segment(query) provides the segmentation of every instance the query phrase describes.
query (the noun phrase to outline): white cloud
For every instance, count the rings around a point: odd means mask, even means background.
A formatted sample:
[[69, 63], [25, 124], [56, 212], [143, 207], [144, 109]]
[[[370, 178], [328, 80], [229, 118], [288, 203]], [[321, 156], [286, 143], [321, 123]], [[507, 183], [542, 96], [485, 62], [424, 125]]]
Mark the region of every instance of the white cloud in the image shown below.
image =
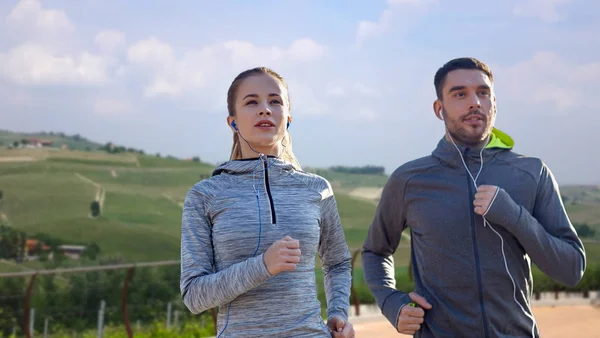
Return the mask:
[[384, 10], [377, 22], [369, 21], [363, 21], [359, 22], [356, 35], [356, 42], [359, 46], [365, 41], [372, 38], [379, 36], [387, 30], [391, 24], [393, 13], [392, 9], [388, 8], [389, 9]]
[[337, 81], [339, 82], [331, 82], [326, 85], [325, 90], [325, 94], [332, 97], [338, 98], [345, 97], [350, 95], [363, 97], [370, 98], [376, 97], [380, 95], [376, 89], [366, 85], [363, 83], [358, 81], [351, 84], [348, 82]]
[[375, 120], [377, 117], [377, 115], [373, 109], [369, 108], [362, 108], [359, 110], [359, 114], [358, 116], [362, 119], [368, 120], [371, 121]]
[[534, 17], [546, 22], [556, 22], [565, 19], [564, 15], [559, 14], [559, 5], [563, 5], [573, 1], [574, 0], [527, 0], [514, 6], [513, 13], [518, 16]]
[[[273, 68], [277, 68], [285, 61], [308, 62], [316, 61], [327, 55], [327, 47], [318, 43], [311, 39], [304, 38], [293, 41], [287, 48], [283, 48], [275, 46], [256, 46], [252, 43], [238, 40], [228, 41], [222, 44], [230, 54], [230, 60], [237, 66], [247, 68], [262, 65], [268, 65]], [[221, 47], [217, 45], [212, 47], [218, 49]]]
[[276, 69], [285, 62], [298, 62], [303, 63], [315, 61], [326, 55], [327, 48], [309, 39], [301, 39], [292, 42], [288, 48], [283, 48], [275, 46], [257, 46], [249, 42], [234, 40], [207, 46], [198, 50], [186, 51], [181, 58], [177, 58], [174, 50], [170, 45], [155, 38], [151, 37], [137, 42], [128, 49], [127, 58], [133, 67], [143, 67], [151, 76], [151, 81], [144, 89], [144, 96], [149, 97], [179, 97], [187, 91], [193, 91], [207, 86], [218, 87], [225, 84], [223, 78], [241, 70], [257, 66], [268, 66]]
[[302, 82], [288, 81], [288, 85], [290, 93], [291, 107], [291, 111], [292, 115], [299, 111], [304, 115], [322, 115], [330, 113], [329, 105], [319, 97], [318, 92], [315, 91], [313, 86], [311, 86], [307, 83]]
[[381, 35], [387, 31], [398, 21], [405, 25], [409, 25], [421, 15], [433, 4], [437, 3], [439, 0], [387, 0], [388, 7], [381, 14], [377, 21], [370, 21], [364, 20], [359, 22], [356, 33], [356, 45], [361, 46], [365, 41]]
[[285, 50], [279, 47], [274, 46], [268, 47], [259, 47], [249, 42], [234, 40], [225, 42], [220, 46], [215, 46], [212, 48], [219, 49], [225, 48], [229, 54], [228, 58], [236, 68], [247, 68], [262, 65], [269, 65], [274, 68], [277, 68], [285, 56]]
[[369, 87], [362, 83], [358, 82], [356, 82], [352, 87], [353, 89], [361, 95], [367, 97], [374, 97], [378, 96], [378, 95], [377, 91], [370, 87]]
[[60, 10], [43, 8], [41, 2], [36, 0], [20, 0], [8, 15], [7, 20], [8, 23], [18, 25], [24, 29], [29, 30], [34, 28], [36, 32], [43, 33], [49, 33], [47, 32], [58, 33], [68, 31], [73, 31], [75, 27], [64, 11]]
[[171, 63], [174, 59], [174, 52], [171, 46], [158, 40], [156, 37], [151, 37], [146, 39], [138, 41], [129, 48], [127, 55], [128, 61], [147, 66], [162, 66]]
[[343, 86], [344, 85], [332, 83], [328, 83], [326, 87], [325, 92], [328, 96], [336, 97], [340, 98], [346, 96], [346, 91]]
[[573, 108], [594, 108], [595, 103], [585, 98], [592, 97], [600, 86], [600, 63], [573, 63], [550, 51], [539, 51], [529, 59], [508, 67], [502, 67], [495, 71], [495, 81], [501, 83], [496, 86], [497, 90], [512, 101], [520, 102], [525, 106], [532, 104], [549, 103], [556, 107], [558, 111], [566, 112]]
[[97, 33], [94, 39], [95, 44], [99, 46], [102, 50], [110, 53], [124, 46], [125, 42], [125, 35], [122, 31], [114, 30], [108, 29], [110, 30], [103, 30]]
[[317, 60], [325, 56], [327, 52], [327, 48], [310, 39], [305, 38], [303, 39], [295, 40], [290, 46], [286, 52], [290, 59], [298, 61], [305, 62]]
[[184, 91], [200, 87], [205, 84], [204, 79], [203, 67], [210, 67], [210, 63], [205, 63], [207, 52], [202, 50], [197, 52], [193, 51], [185, 53], [181, 59], [176, 59], [174, 49], [168, 44], [161, 41], [154, 37], [138, 41], [128, 49], [127, 58], [130, 64], [134, 67], [142, 67], [145, 74], [151, 76], [151, 81], [144, 87], [144, 96], [149, 97], [179, 97]]
[[83, 52], [76, 56], [68, 55], [60, 55], [51, 49], [37, 44], [30, 43], [26, 43], [15, 47], [6, 53], [0, 53], [0, 74], [12, 81], [21, 84], [29, 85], [50, 84], [98, 84], [105, 83], [108, 79], [107, 71], [110, 63], [102, 57], [85, 52]]
[[119, 99], [112, 97], [107, 97], [105, 98], [99, 98], [95, 99], [92, 105], [92, 111], [96, 114], [106, 116], [120, 116], [129, 114], [134, 111], [134, 107], [130, 101], [125, 99]]

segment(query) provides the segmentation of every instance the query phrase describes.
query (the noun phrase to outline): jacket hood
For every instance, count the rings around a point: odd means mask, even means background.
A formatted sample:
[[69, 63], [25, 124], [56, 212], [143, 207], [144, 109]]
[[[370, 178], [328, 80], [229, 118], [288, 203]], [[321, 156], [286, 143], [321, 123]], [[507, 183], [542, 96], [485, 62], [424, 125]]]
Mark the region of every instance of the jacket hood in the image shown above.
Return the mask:
[[261, 156], [259, 157], [226, 161], [215, 168], [212, 173], [212, 177], [223, 173], [235, 175], [251, 174], [257, 172], [259, 172], [264, 169], [265, 163], [270, 169], [276, 169], [282, 171], [290, 171], [294, 170], [293, 164], [274, 156]]
[[[444, 162], [454, 167], [462, 167], [462, 161], [456, 148], [457, 146], [463, 156], [465, 156], [465, 161], [468, 157], [469, 160], [479, 162], [481, 149], [479, 148], [472, 148], [459, 145], [455, 145], [444, 136], [438, 143], [436, 148], [433, 150], [432, 155]], [[496, 128], [493, 128], [489, 141], [483, 149], [482, 156], [485, 163], [492, 157], [501, 152], [513, 149], [515, 142], [508, 134]]]

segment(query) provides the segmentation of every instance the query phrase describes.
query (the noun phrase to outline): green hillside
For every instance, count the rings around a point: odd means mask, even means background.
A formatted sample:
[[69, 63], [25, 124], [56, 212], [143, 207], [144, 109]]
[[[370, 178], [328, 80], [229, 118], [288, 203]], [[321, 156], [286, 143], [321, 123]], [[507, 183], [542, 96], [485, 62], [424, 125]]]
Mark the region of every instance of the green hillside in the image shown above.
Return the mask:
[[[4, 193], [0, 205], [0, 220], [31, 235], [41, 233], [58, 238], [69, 244], [98, 244], [102, 257], [120, 257], [128, 261], [146, 261], [179, 258], [181, 213], [182, 204], [185, 194], [192, 185], [211, 174], [213, 166], [197, 161], [188, 161], [131, 153], [110, 154], [104, 151], [85, 151], [50, 149], [0, 149], [0, 189]], [[347, 173], [329, 169], [307, 169], [329, 179], [335, 189], [339, 210], [349, 245], [353, 249], [360, 248], [372, 219], [380, 192], [387, 179], [387, 175]], [[565, 187], [566, 205], [574, 223], [586, 223], [596, 229], [596, 238], [600, 235], [600, 216], [595, 187]], [[396, 256], [398, 265], [408, 265], [408, 241], [404, 241]], [[98, 218], [90, 218], [90, 204], [97, 199], [102, 205], [102, 215]]]
[[[59, 238], [69, 244], [84, 244], [97, 243], [104, 257], [121, 257], [128, 261], [146, 261], [179, 258], [180, 244], [181, 208], [186, 193], [193, 184], [210, 175], [213, 166], [200, 162], [161, 158], [154, 156], [127, 153], [123, 154], [111, 154], [101, 151], [87, 151], [40, 149], [2, 149], [0, 153], [0, 188], [3, 192], [0, 216], [7, 220], [8, 224], [31, 235], [42, 233]], [[375, 204], [351, 197], [341, 191], [348, 185], [347, 181], [339, 180], [340, 189], [336, 191], [341, 216], [351, 248], [359, 248], [366, 235], [366, 231], [375, 210]], [[90, 205], [96, 198], [102, 203], [102, 215], [97, 219], [90, 217]]]
[[[121, 257], [129, 261], [145, 261], [167, 259], [177, 259], [179, 254], [181, 207], [178, 203], [193, 184], [209, 174], [213, 167], [199, 162], [161, 159], [146, 155], [118, 154], [82, 151], [56, 151], [45, 149], [14, 149], [0, 151], [0, 189], [3, 193], [0, 215], [10, 225], [31, 234], [42, 233], [59, 238], [69, 244], [86, 244], [95, 243], [100, 247], [102, 256]], [[90, 217], [90, 204], [98, 198], [103, 205], [103, 215], [96, 219]], [[14, 160], [20, 158], [32, 159], [24, 162]], [[7, 162], [1, 162], [2, 158], [12, 158]]]
[[99, 149], [102, 145], [86, 139], [77, 134], [70, 136], [63, 133], [46, 132], [32, 133], [22, 133], [3, 130], [0, 130], [0, 146], [8, 146], [16, 142], [20, 142], [23, 140], [34, 139], [51, 141], [54, 148], [61, 148], [64, 143], [69, 149], [82, 150], [94, 150]]
[[365, 174], [345, 172], [322, 168], [305, 168], [306, 171], [318, 174], [330, 181], [333, 187], [345, 191], [350, 191], [353, 189], [365, 187], [379, 188], [383, 188], [387, 180], [388, 176], [384, 174]]

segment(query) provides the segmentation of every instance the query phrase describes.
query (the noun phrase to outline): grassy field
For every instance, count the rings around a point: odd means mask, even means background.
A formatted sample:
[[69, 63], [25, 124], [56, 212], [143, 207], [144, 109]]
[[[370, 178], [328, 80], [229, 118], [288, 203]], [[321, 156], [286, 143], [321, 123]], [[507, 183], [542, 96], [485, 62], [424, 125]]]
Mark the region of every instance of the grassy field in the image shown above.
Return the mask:
[[[23, 230], [30, 234], [41, 232], [57, 237], [74, 244], [95, 242], [100, 246], [102, 255], [119, 256], [131, 261], [145, 261], [165, 259], [177, 259], [179, 255], [181, 207], [178, 203], [193, 184], [211, 172], [212, 168], [206, 164], [189, 161], [177, 161], [141, 155], [113, 155], [100, 152], [72, 151], [60, 151], [41, 149], [16, 149], [0, 151], [0, 157], [11, 157], [30, 156], [37, 161], [20, 162], [16, 161], [0, 162], [0, 190], [4, 191], [0, 212], [10, 225]], [[90, 217], [90, 206], [99, 194], [104, 194], [104, 215], [96, 219]]]
[[305, 168], [306, 171], [315, 173], [325, 178], [331, 182], [333, 188], [342, 193], [348, 193], [354, 189], [367, 187], [374, 188], [383, 188], [387, 180], [388, 176], [386, 175], [360, 174], [354, 174], [335, 171], [327, 169], [315, 168]]
[[[184, 195], [192, 185], [210, 174], [213, 166], [199, 162], [178, 160], [133, 153], [119, 154], [110, 154], [100, 151], [86, 151], [47, 149], [0, 149], [0, 188], [4, 196], [0, 204], [0, 219], [31, 234], [41, 232], [58, 237], [73, 244], [84, 244], [94, 242], [100, 246], [102, 255], [112, 257], [118, 256], [130, 261], [144, 261], [179, 258], [181, 209]], [[385, 183], [387, 177], [382, 175], [364, 175], [343, 173], [319, 168], [318, 173], [330, 180], [335, 190], [339, 210], [348, 243], [351, 249], [358, 249], [362, 244], [375, 211], [378, 196], [377, 192]], [[599, 204], [600, 190], [596, 187], [566, 187], [561, 190], [567, 198], [566, 205], [573, 222], [589, 224], [596, 227], [600, 236], [600, 211]], [[90, 218], [90, 205], [98, 196], [103, 198], [103, 215], [96, 219]], [[404, 239], [396, 255], [397, 265], [408, 265], [408, 241]], [[596, 244], [589, 243], [591, 257], [598, 257]], [[9, 268], [0, 264], [0, 270]]]
[[[115, 155], [102, 152], [44, 149], [2, 149], [0, 153], [0, 188], [4, 194], [0, 211], [9, 224], [30, 234], [41, 232], [60, 238], [73, 244], [97, 243], [103, 255], [112, 257], [119, 256], [131, 261], [144, 261], [179, 258], [181, 210], [184, 195], [192, 185], [210, 174], [213, 167], [204, 163], [161, 158], [146, 155], [130, 154]], [[336, 196], [349, 245], [353, 249], [361, 246], [376, 206], [343, 193], [342, 189], [336, 189]], [[96, 219], [90, 217], [90, 205], [98, 196], [103, 196], [103, 215]], [[355, 175], [347, 175], [349, 179], [335, 181], [344, 187], [355, 184]], [[33, 158], [25, 161], [2, 161], [1, 158]]]

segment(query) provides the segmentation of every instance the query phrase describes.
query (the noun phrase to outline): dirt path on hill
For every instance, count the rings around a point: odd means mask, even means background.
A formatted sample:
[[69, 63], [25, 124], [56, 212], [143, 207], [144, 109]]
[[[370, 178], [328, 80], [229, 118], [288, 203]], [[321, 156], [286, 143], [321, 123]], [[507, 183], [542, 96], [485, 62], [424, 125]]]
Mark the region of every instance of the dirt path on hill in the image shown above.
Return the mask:
[[100, 210], [103, 210], [103, 208], [105, 200], [106, 191], [103, 187], [103, 186], [88, 178], [76, 172], [75, 171], [75, 175], [82, 180], [95, 186], [96, 188], [95, 200], [99, 202], [100, 206]]

